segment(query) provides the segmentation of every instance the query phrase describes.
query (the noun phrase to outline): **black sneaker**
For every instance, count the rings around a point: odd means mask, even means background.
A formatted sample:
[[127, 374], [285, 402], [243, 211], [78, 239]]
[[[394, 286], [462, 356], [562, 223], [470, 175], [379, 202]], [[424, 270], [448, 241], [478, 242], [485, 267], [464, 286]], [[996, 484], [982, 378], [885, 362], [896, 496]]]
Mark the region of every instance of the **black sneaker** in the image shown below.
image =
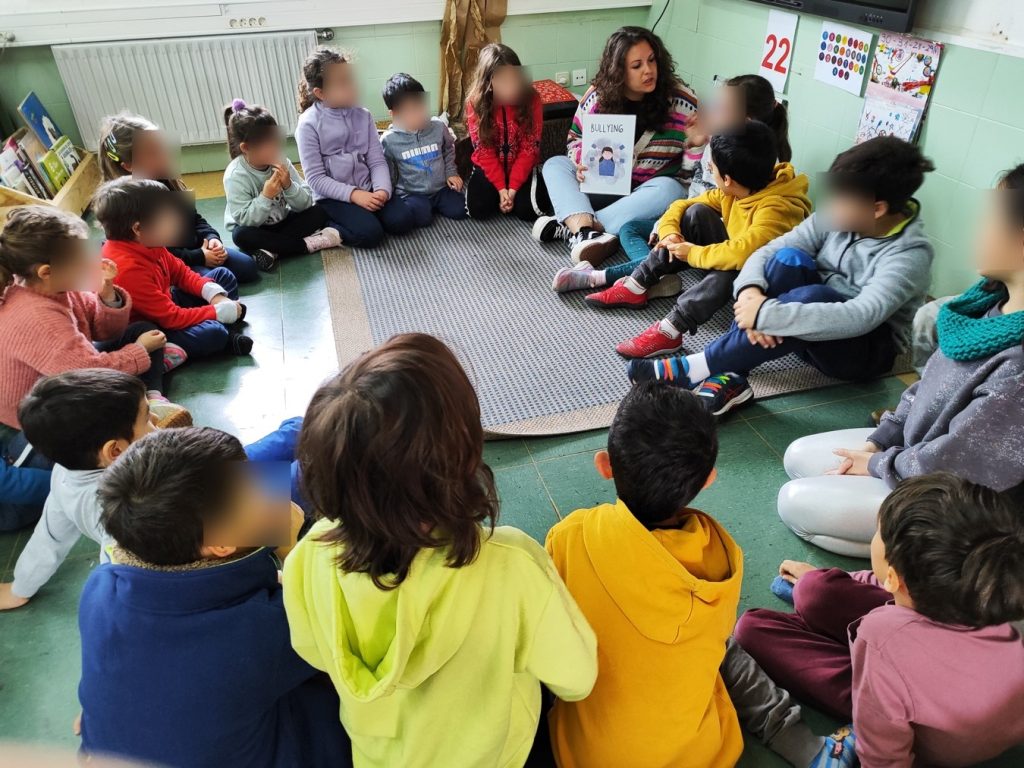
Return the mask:
[[232, 354], [239, 356], [245, 356], [251, 353], [253, 346], [253, 340], [249, 337], [243, 334], [236, 332], [231, 332], [229, 335], [229, 342], [228, 347]]
[[278, 258], [277, 254], [265, 249], [259, 249], [250, 254], [257, 265], [259, 270], [265, 272], [269, 272], [273, 269], [277, 262]]
[[568, 240], [571, 234], [568, 228], [558, 222], [556, 216], [541, 216], [535, 222], [532, 229], [532, 237], [539, 242], [546, 243], [556, 240]]
[[617, 252], [619, 247], [619, 240], [617, 236], [589, 228], [583, 228], [570, 238], [571, 260], [575, 263], [587, 261], [597, 268], [606, 260]]
[[696, 395], [700, 398], [704, 406], [715, 416], [721, 416], [751, 400], [754, 395], [753, 390], [743, 375], [732, 373], [726, 373], [714, 375], [705, 380], [696, 391]]

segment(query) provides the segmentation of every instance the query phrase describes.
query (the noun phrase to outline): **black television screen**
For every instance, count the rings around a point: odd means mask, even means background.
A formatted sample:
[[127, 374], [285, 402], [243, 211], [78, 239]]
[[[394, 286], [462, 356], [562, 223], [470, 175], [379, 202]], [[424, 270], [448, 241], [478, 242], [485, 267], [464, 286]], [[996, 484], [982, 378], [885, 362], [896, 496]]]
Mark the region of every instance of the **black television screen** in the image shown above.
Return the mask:
[[788, 10], [806, 13], [832, 18], [859, 25], [902, 32], [907, 32], [911, 29], [918, 0], [752, 0], [754, 1]]

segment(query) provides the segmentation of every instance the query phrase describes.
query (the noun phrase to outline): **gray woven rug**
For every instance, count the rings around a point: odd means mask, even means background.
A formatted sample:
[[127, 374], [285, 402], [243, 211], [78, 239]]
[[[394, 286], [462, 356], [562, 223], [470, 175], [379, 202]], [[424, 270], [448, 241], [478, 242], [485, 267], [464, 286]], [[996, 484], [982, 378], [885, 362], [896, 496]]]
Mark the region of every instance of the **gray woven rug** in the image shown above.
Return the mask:
[[[389, 238], [381, 248], [369, 250], [334, 249], [323, 256], [339, 362], [343, 365], [398, 332], [420, 331], [442, 338], [459, 356], [477, 387], [485, 430], [495, 436], [551, 435], [607, 427], [628, 386], [623, 359], [613, 350], [618, 342], [641, 331], [668, 311], [673, 299], [654, 299], [645, 310], [596, 311], [583, 304], [584, 291], [558, 295], [549, 288], [555, 271], [569, 263], [567, 245], [561, 242], [541, 246], [530, 238], [528, 225], [504, 217], [488, 222], [437, 220], [432, 226], [401, 238]], [[760, 398], [838, 383], [791, 355], [759, 368], [749, 379]], [[696, 351], [728, 329], [732, 312], [727, 307], [686, 344], [686, 351]], [[683, 273], [683, 286], [695, 279]]]

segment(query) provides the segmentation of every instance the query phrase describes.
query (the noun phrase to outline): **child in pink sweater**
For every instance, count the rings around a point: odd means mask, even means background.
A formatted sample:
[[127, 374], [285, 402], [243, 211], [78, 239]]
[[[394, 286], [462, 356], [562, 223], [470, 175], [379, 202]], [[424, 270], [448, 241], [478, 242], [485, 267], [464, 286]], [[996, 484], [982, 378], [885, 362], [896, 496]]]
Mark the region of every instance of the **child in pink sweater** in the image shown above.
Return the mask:
[[88, 244], [86, 224], [79, 218], [55, 208], [33, 206], [13, 209], [0, 236], [0, 423], [19, 430], [18, 405], [39, 378], [80, 368], [109, 368], [137, 375], [145, 382], [150, 402], [161, 418], [180, 413], [175, 425], [185, 422], [187, 413], [169, 403], [162, 394], [164, 370], [183, 360], [183, 351], [167, 345], [165, 335], [150, 322], [130, 323], [131, 297], [122, 289], [115, 286], [116, 268], [109, 260], [100, 261]]
[[878, 529], [871, 545], [872, 572], [848, 574], [837, 569], [819, 570], [806, 563], [784, 562], [781, 574], [794, 584], [795, 614], [758, 609], [743, 614], [734, 632], [737, 640], [775, 681], [797, 697], [845, 720], [851, 717], [861, 768], [909, 768], [918, 764], [951, 768], [985, 762], [1024, 740], [1024, 640], [1012, 622], [1024, 619], [1024, 518], [1010, 497], [943, 472], [907, 479], [888, 496], [880, 509]]

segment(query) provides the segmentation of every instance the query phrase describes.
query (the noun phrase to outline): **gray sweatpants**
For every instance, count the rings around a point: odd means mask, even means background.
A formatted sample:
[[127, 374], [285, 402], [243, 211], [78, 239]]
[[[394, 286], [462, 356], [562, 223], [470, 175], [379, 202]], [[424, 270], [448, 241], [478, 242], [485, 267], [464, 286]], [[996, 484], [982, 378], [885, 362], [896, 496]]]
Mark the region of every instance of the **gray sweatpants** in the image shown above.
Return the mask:
[[800, 706], [792, 701], [789, 693], [775, 684], [751, 656], [731, 638], [727, 641], [726, 654], [720, 669], [726, 687], [737, 713], [740, 724], [757, 739], [774, 752], [799, 768], [809, 766], [824, 744], [824, 739], [814, 735], [802, 719]]

